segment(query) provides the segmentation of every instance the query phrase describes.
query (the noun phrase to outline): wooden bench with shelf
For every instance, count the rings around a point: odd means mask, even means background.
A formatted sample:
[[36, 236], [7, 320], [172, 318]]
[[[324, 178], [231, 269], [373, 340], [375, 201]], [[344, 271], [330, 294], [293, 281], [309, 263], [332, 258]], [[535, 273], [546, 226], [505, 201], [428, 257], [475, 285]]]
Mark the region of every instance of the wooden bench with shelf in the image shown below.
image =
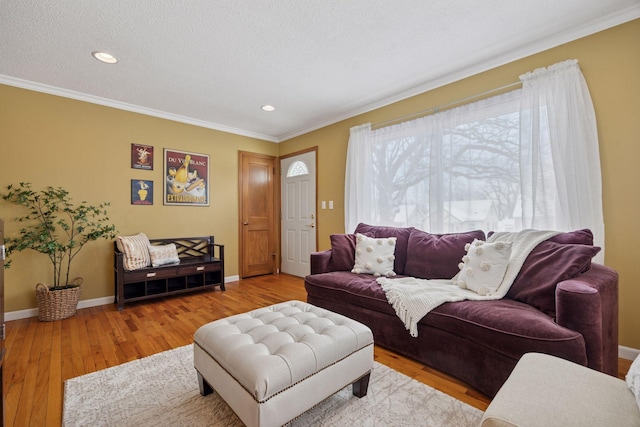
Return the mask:
[[115, 241], [114, 243], [115, 299], [118, 310], [123, 310], [125, 302], [138, 301], [170, 295], [174, 295], [206, 289], [214, 290], [217, 286], [224, 292], [224, 245], [216, 244], [212, 235], [207, 237], [196, 237], [165, 239], [149, 239], [150, 244], [158, 246], [173, 243], [176, 247], [180, 263], [145, 268], [129, 271], [124, 268], [124, 253], [120, 252]]

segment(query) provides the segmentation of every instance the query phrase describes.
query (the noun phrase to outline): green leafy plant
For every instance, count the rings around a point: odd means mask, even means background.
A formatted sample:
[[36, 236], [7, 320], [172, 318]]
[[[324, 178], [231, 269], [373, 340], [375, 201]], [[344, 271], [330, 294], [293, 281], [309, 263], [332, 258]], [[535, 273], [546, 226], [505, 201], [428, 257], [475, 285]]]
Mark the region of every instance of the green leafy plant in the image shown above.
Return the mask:
[[[52, 290], [78, 286], [70, 283], [69, 278], [72, 261], [87, 243], [101, 238], [112, 239], [116, 236], [115, 226], [109, 223], [106, 207], [111, 204], [103, 203], [93, 206], [84, 201], [74, 206], [67, 191], [60, 187], [47, 187], [40, 191], [33, 191], [30, 182], [21, 182], [18, 186], [8, 185], [6, 193], [1, 195], [2, 200], [25, 207], [28, 213], [13, 219], [25, 225], [19, 231], [19, 237], [5, 237], [6, 251], [8, 256], [15, 252], [31, 249], [47, 255], [53, 266], [53, 286], [48, 286]], [[63, 268], [66, 273], [65, 280], [61, 281], [63, 274]], [[10, 260], [4, 266], [10, 267]]]

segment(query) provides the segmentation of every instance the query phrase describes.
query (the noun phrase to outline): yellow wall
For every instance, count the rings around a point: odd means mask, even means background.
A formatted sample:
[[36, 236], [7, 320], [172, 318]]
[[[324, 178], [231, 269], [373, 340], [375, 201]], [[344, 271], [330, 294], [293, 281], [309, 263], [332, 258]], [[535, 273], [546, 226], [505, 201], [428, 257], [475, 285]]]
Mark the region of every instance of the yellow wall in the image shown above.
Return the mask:
[[350, 127], [369, 122], [377, 123], [440, 105], [517, 81], [520, 74], [568, 59], [577, 59], [588, 84], [597, 115], [603, 182], [603, 195], [606, 241], [606, 264], [620, 272], [620, 344], [640, 349], [640, 311], [637, 307], [640, 297], [640, 263], [637, 259], [636, 243], [640, 241], [640, 192], [634, 188], [640, 181], [640, 145], [638, 141], [640, 131], [640, 19], [613, 28], [505, 65], [442, 87], [295, 138], [280, 144], [279, 154], [283, 155], [318, 145], [318, 200], [334, 200], [336, 210], [319, 210], [318, 217], [319, 250], [330, 247], [329, 234], [344, 232], [344, 167]]
[[[217, 242], [225, 245], [226, 276], [238, 275], [238, 150], [277, 155], [277, 144], [92, 104], [7, 86], [0, 85], [0, 189], [4, 193], [7, 185], [27, 181], [32, 182], [35, 190], [49, 185], [65, 187], [75, 201], [87, 200], [91, 204], [110, 201], [109, 216], [121, 234], [147, 233], [150, 238], [214, 235]], [[163, 147], [210, 155], [210, 207], [163, 206], [162, 201], [163, 164]], [[46, 256], [32, 251], [24, 251], [12, 257], [12, 266], [5, 271], [5, 308], [7, 312], [35, 307], [35, 284], [40, 281], [51, 283], [52, 271]], [[85, 284], [81, 300], [114, 295], [112, 241], [100, 240], [86, 245], [76, 259], [72, 275], [83, 276]], [[154, 180], [154, 206], [135, 206], [130, 204], [131, 179]], [[130, 160], [131, 142], [154, 146], [154, 171], [132, 170]], [[11, 220], [23, 211], [0, 200], [0, 215], [5, 221], [6, 236], [14, 235], [19, 225]]]
[[[92, 202], [111, 201], [110, 216], [122, 234], [145, 231], [152, 237], [213, 234], [226, 246], [227, 276], [238, 275], [237, 190], [237, 150], [277, 155], [284, 155], [318, 146], [318, 200], [334, 200], [335, 209], [318, 211], [319, 249], [329, 248], [329, 234], [344, 232], [344, 167], [350, 127], [368, 122], [377, 123], [446, 103], [517, 81], [520, 74], [567, 59], [577, 58], [590, 88], [598, 121], [602, 164], [604, 211], [606, 231], [606, 264], [620, 272], [620, 344], [640, 349], [640, 311], [635, 307], [640, 298], [640, 264], [635, 258], [635, 242], [640, 241], [637, 222], [640, 200], [634, 185], [640, 181], [640, 146], [637, 141], [640, 130], [640, 19], [508, 64], [284, 142], [276, 144], [81, 102], [0, 85], [0, 188], [21, 181], [32, 181], [37, 188], [47, 185], [64, 186], [77, 199]], [[163, 206], [161, 201], [162, 151], [164, 147], [211, 155], [211, 207], [185, 207]], [[5, 272], [6, 311], [35, 307], [34, 285], [52, 275], [43, 255], [24, 252], [14, 258], [14, 265]], [[76, 272], [84, 277], [86, 284], [82, 300], [113, 295], [113, 280], [111, 242], [100, 241], [91, 244], [81, 253]], [[129, 190], [131, 179], [152, 179], [156, 185], [155, 206], [131, 206]], [[155, 169], [151, 172], [130, 169], [130, 143], [155, 146]], [[17, 229], [10, 221], [16, 211], [0, 201], [0, 217], [5, 218], [7, 235]]]

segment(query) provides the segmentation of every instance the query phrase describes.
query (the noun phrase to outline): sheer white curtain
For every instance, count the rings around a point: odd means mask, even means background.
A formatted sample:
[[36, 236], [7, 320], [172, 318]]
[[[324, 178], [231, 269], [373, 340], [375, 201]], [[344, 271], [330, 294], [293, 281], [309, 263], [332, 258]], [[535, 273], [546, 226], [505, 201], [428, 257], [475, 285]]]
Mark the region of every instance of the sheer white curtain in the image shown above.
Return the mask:
[[348, 148], [345, 187], [345, 230], [351, 233], [359, 222], [383, 225], [412, 226], [435, 233], [453, 232], [479, 228], [486, 230], [516, 230], [527, 228], [570, 230], [588, 227], [593, 231], [596, 245], [604, 244], [600, 167], [595, 117], [587, 87], [576, 61], [567, 61], [520, 76], [524, 88], [422, 118], [373, 130], [369, 123], [352, 128]]
[[[390, 188], [395, 184], [402, 185], [404, 175], [402, 171], [408, 169], [420, 169], [419, 163], [429, 162], [428, 150], [431, 148], [427, 137], [428, 127], [424, 125], [428, 118], [422, 118], [417, 120], [375, 130], [371, 130], [371, 124], [365, 124], [351, 129], [347, 155], [347, 164], [345, 182], [345, 206], [346, 230], [354, 230], [359, 222], [374, 224], [391, 223], [399, 205], [395, 203]], [[411, 144], [415, 150], [407, 157], [406, 144]]]
[[[590, 228], [594, 234], [594, 243], [604, 248], [604, 224], [602, 206], [602, 186], [598, 140], [595, 113], [587, 85], [576, 60], [569, 60], [519, 76], [523, 83], [520, 123], [522, 218], [524, 228], [545, 228], [563, 230]], [[545, 155], [552, 156], [553, 174], [543, 168]], [[600, 263], [604, 259], [602, 251], [599, 255]]]
[[374, 192], [374, 185], [372, 177], [373, 169], [371, 151], [371, 124], [369, 123], [351, 128], [347, 154], [345, 180], [345, 222], [347, 231], [354, 230], [359, 222], [374, 224], [375, 220], [373, 213], [375, 203]]

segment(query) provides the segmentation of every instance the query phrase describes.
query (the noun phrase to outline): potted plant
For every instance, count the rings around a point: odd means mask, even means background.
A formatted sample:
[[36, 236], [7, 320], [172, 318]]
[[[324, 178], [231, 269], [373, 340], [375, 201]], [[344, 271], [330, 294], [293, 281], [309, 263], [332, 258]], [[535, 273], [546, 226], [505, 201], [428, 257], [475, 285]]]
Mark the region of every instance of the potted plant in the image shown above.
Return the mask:
[[[53, 283], [48, 286], [41, 283], [36, 284], [36, 294], [39, 311], [39, 319], [46, 321], [64, 319], [75, 314], [81, 288], [82, 278], [69, 280], [72, 262], [86, 243], [102, 238], [113, 239], [116, 234], [115, 226], [109, 223], [106, 207], [110, 203], [102, 203], [96, 206], [90, 205], [84, 201], [79, 204], [73, 204], [68, 191], [60, 187], [48, 187], [39, 191], [33, 191], [30, 182], [21, 182], [17, 186], [7, 185], [7, 192], [1, 195], [3, 200], [26, 208], [27, 213], [13, 219], [23, 225], [16, 237], [6, 237], [5, 242], [7, 255], [28, 249], [34, 250], [48, 256], [53, 268]], [[10, 260], [5, 263], [5, 268], [10, 266]]]

